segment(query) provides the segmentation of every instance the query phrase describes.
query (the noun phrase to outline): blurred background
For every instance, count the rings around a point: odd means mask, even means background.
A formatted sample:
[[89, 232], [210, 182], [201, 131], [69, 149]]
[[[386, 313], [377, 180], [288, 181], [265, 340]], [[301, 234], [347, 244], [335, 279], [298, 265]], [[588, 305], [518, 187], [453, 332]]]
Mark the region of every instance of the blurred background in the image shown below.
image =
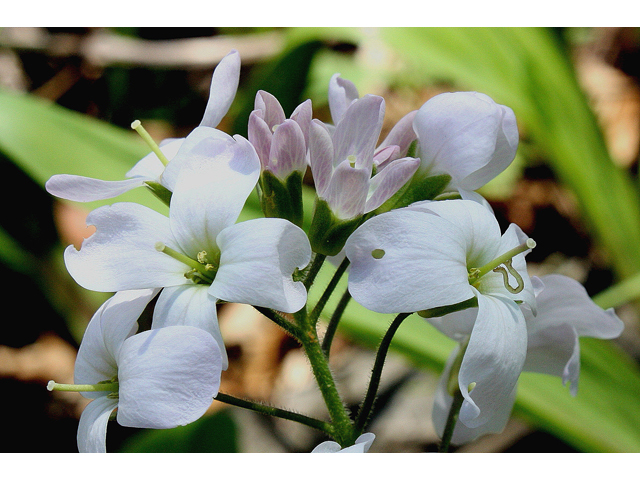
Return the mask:
[[[301, 101], [312, 98], [315, 118], [328, 121], [327, 91], [329, 78], [336, 72], [355, 83], [360, 93], [382, 95], [386, 101], [385, 130], [438, 92], [476, 89], [515, 110], [522, 139], [515, 162], [480, 192], [490, 201], [503, 227], [516, 222], [538, 245], [528, 257], [531, 276], [559, 272], [581, 281], [601, 307], [614, 307], [627, 326], [617, 341], [581, 340], [582, 364], [579, 393], [574, 399], [559, 378], [523, 373], [513, 417], [503, 434], [486, 436], [457, 450], [465, 452], [640, 452], [640, 372], [638, 368], [640, 273], [640, 202], [637, 167], [640, 142], [640, 28], [55, 28], [7, 27], [0, 29], [0, 261], [4, 318], [0, 331], [0, 396], [6, 452], [75, 452], [78, 419], [86, 401], [78, 394], [46, 391], [48, 380], [72, 384], [75, 355], [88, 320], [107, 296], [77, 287], [64, 268], [61, 251], [92, 233], [85, 226], [86, 213], [105, 202], [79, 205], [54, 199], [42, 187], [52, 174], [69, 173], [118, 180], [149, 150], [128, 126], [138, 118], [156, 140], [186, 136], [202, 119], [214, 67], [232, 48], [239, 50], [243, 63], [238, 96], [219, 129], [244, 136], [257, 89], [275, 94], [288, 116]], [[220, 322], [230, 358], [230, 369], [223, 374], [221, 391], [325, 418], [325, 409], [301, 349], [277, 327], [248, 306], [228, 304], [220, 307]], [[434, 387], [453, 344], [421, 319], [410, 317], [397, 332], [384, 372], [380, 396], [370, 428], [377, 436], [371, 452], [432, 452], [438, 447], [430, 416]], [[144, 452], [308, 452], [325, 438], [306, 427], [274, 420], [214, 401], [206, 416], [189, 426], [160, 431], [124, 428], [109, 422], [108, 451]], [[374, 349], [392, 318], [368, 312], [351, 301], [333, 348], [332, 365], [344, 400], [355, 407], [364, 396], [374, 356]], [[166, 208], [149, 193], [139, 189], [116, 200], [140, 202], [166, 214]], [[330, 265], [324, 266], [310, 298], [317, 299], [333, 272]], [[257, 197], [252, 194], [241, 219], [261, 215]], [[308, 226], [313, 196], [309, 180], [305, 219]]]

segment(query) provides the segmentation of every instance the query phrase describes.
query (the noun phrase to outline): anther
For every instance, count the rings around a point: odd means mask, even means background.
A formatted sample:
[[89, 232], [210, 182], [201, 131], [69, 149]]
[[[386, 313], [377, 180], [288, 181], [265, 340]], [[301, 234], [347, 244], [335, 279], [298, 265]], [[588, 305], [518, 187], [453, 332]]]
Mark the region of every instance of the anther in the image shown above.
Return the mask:
[[147, 144], [165, 166], [168, 166], [169, 161], [156, 143], [151, 137], [148, 132], [144, 128], [139, 120], [136, 120], [131, 124], [131, 128], [136, 131]]
[[352, 154], [347, 157], [348, 163], [349, 161], [350, 166], [355, 168], [357, 159], [355, 155]]

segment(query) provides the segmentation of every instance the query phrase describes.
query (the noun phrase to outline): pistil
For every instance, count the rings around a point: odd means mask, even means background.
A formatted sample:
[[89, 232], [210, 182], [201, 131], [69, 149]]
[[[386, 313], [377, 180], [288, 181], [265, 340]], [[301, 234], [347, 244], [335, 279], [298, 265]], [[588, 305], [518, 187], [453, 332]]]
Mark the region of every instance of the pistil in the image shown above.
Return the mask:
[[198, 253], [197, 258], [197, 261], [167, 246], [162, 242], [157, 242], [155, 245], [156, 250], [166, 254], [192, 268], [189, 272], [185, 273], [185, 277], [197, 283], [212, 283], [215, 278], [215, 275], [217, 271], [217, 265], [208, 262], [207, 253], [203, 251]]
[[109, 392], [117, 392], [120, 384], [116, 381], [103, 382], [96, 384], [60, 384], [52, 380], [47, 383], [47, 390], [52, 391], [84, 392], [98, 392], [102, 391]]
[[487, 264], [479, 268], [471, 268], [469, 271], [469, 283], [472, 284], [476, 283], [480, 278], [491, 271], [498, 271], [502, 270], [503, 275], [507, 273], [501, 265], [506, 265], [510, 272], [516, 271], [511, 266], [511, 259], [517, 255], [535, 247], [536, 243], [533, 239], [529, 238], [524, 243], [506, 252]]
[[144, 128], [139, 120], [135, 120], [131, 125], [131, 128], [135, 130], [142, 138], [148, 145], [151, 149], [157, 156], [163, 164], [164, 166], [168, 166], [169, 161], [156, 143], [151, 137], [148, 132]]

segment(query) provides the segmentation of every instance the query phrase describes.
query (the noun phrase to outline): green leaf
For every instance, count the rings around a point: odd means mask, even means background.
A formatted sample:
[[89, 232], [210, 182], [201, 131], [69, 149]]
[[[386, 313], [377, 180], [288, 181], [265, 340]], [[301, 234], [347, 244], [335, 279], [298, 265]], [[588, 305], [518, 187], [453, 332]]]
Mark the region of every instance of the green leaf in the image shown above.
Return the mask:
[[237, 428], [231, 415], [226, 411], [222, 411], [213, 415], [208, 415], [188, 425], [164, 430], [145, 430], [127, 440], [121, 448], [122, 453], [238, 453]]
[[[52, 175], [63, 173], [87, 176], [107, 180], [120, 180], [125, 178], [125, 173], [140, 159], [149, 153], [149, 149], [136, 134], [84, 115], [80, 114], [27, 94], [16, 94], [0, 90], [0, 151], [18, 165], [36, 182], [42, 186]], [[150, 193], [141, 187], [114, 199], [83, 204], [88, 209], [118, 201], [133, 201], [146, 205], [159, 211], [166, 212], [166, 206]]]

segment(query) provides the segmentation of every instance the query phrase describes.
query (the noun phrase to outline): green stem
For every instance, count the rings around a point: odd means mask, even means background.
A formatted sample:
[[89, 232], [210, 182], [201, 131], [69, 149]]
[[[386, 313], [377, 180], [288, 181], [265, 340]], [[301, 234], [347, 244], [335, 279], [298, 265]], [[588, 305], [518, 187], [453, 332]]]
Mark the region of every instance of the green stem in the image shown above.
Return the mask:
[[332, 315], [327, 327], [322, 344], [322, 348], [328, 359], [329, 357], [330, 351], [333, 338], [337, 330], [338, 324], [351, 298], [351, 296], [347, 288], [340, 299]]
[[299, 326], [293, 323], [275, 311], [264, 307], [255, 306], [254, 304], [254, 308], [283, 329], [288, 333], [295, 338], [299, 340], [303, 333]]
[[337, 269], [318, 302], [310, 314], [309, 317], [311, 323], [316, 324], [319, 317], [338, 284], [342, 276], [348, 267], [350, 262], [346, 257], [340, 264]]
[[312, 259], [308, 267], [307, 274], [303, 281], [303, 283], [308, 292], [309, 290], [321, 268], [327, 256], [314, 251]]
[[[361, 434], [365, 428], [373, 406], [379, 385], [384, 364], [388, 350], [394, 335], [401, 324], [412, 313], [400, 313], [393, 321], [384, 336], [378, 348], [373, 368], [369, 386], [363, 402], [356, 419], [356, 430], [357, 434]], [[473, 296], [472, 298], [456, 304], [424, 310], [416, 313], [424, 318], [430, 318], [442, 316], [451, 313], [475, 306], [477, 306], [477, 299]]]
[[316, 381], [326, 405], [334, 428], [333, 437], [343, 447], [353, 445], [355, 439], [353, 425], [348, 412], [338, 392], [327, 358], [324, 354], [319, 342], [315, 325], [308, 321], [306, 310], [303, 309], [295, 314], [300, 326], [304, 325], [304, 331], [300, 339], [311, 366]]
[[463, 395], [459, 389], [457, 389], [453, 397], [453, 401], [451, 405], [443, 434], [443, 437], [439, 447], [439, 453], [448, 453], [454, 431], [464, 399]]
[[273, 416], [297, 422], [321, 431], [332, 436], [334, 429], [332, 425], [326, 422], [297, 413], [275, 407], [270, 406], [239, 398], [219, 392], [215, 398], [217, 400], [224, 403], [250, 410], [266, 415]]
[[377, 393], [386, 356], [393, 337], [401, 324], [411, 313], [401, 313], [395, 317], [389, 328], [385, 334], [378, 348], [369, 385], [364, 399], [357, 416], [355, 425], [358, 435], [363, 432], [371, 412]]

